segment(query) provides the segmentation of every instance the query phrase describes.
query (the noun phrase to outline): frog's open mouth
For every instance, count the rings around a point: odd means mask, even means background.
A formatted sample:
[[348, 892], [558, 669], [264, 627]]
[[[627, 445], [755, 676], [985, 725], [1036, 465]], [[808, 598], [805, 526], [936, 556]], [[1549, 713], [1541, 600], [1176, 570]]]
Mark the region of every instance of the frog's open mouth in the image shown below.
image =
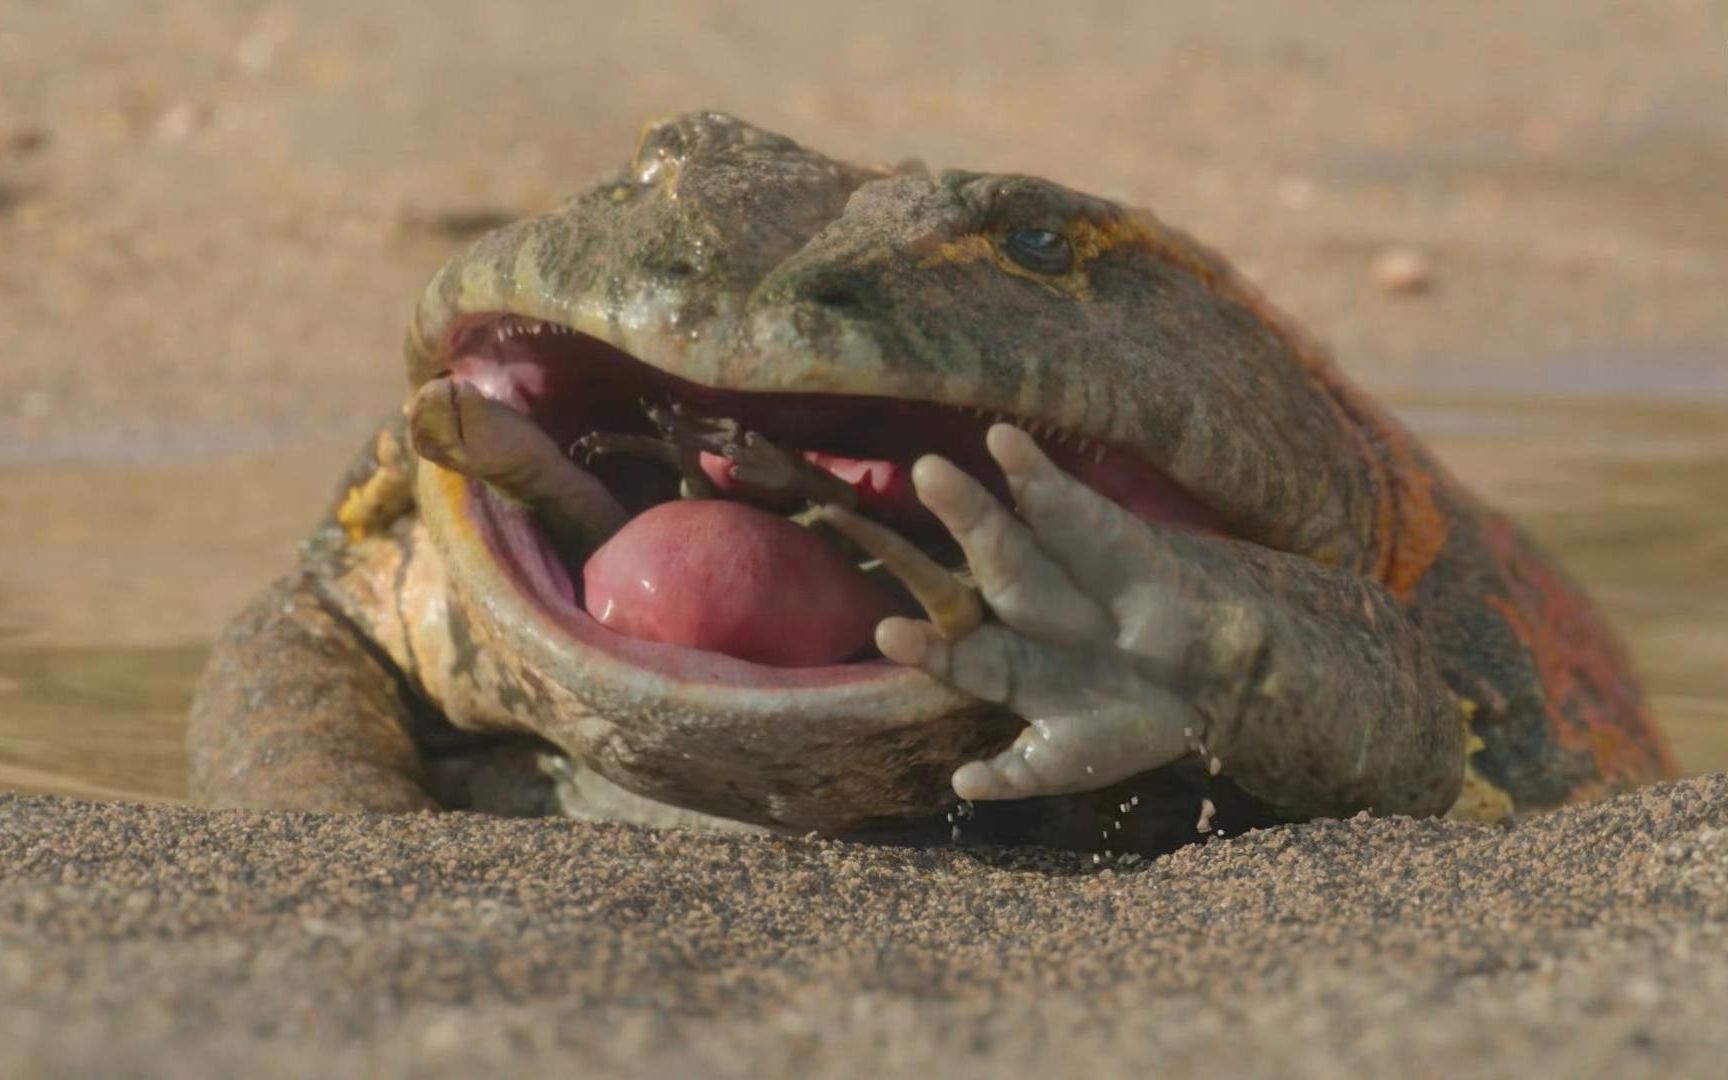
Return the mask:
[[989, 423], [1006, 419], [1030, 431], [1058, 466], [1145, 520], [1180, 528], [1226, 532], [1219, 516], [1133, 453], [1023, 419], [962, 405], [866, 395], [758, 392], [714, 388], [678, 378], [590, 335], [517, 315], [466, 318], [452, 333], [448, 375], [420, 393], [446, 418], [442, 436], [427, 434], [439, 424], [416, 422], [415, 435], [421, 454], [467, 477], [462, 510], [516, 588], [572, 638], [628, 663], [685, 681], [758, 687], [818, 687], [875, 678], [896, 670], [873, 651], [872, 630], [882, 616], [918, 612], [910, 595], [878, 562], [799, 510], [836, 501], [893, 530], [943, 567], [963, 570], [959, 548], [911, 490], [911, 465], [924, 454], [942, 455], [1006, 499], [1005, 485], [984, 447]]

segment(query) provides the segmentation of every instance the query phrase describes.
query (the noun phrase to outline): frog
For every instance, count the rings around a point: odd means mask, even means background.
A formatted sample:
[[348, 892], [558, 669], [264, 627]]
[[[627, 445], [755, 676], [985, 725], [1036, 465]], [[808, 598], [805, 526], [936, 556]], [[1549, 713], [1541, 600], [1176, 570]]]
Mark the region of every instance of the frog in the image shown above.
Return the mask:
[[1330, 353], [1216, 252], [1151, 213], [1029, 175], [848, 164], [720, 112], [691, 112], [647, 125], [626, 165], [550, 211], [489, 232], [435, 272], [406, 330], [406, 401], [369, 437], [290, 571], [256, 596], [217, 640], [193, 698], [188, 735], [191, 795], [208, 805], [337, 812], [479, 811], [860, 837], [968, 838], [1126, 853], [1281, 822], [1364, 813], [1502, 820], [1671, 776], [1674, 762], [1622, 644], [1584, 591], [1513, 522], [1469, 492], [1395, 416], [1350, 382]]

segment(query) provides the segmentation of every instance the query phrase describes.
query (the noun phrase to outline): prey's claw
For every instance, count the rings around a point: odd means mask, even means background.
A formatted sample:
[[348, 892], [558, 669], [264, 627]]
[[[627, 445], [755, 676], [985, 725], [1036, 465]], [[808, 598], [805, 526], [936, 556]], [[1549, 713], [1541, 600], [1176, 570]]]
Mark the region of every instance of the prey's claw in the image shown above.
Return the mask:
[[676, 468], [681, 465], [682, 452], [679, 447], [665, 440], [650, 436], [605, 432], [593, 432], [576, 440], [570, 448], [573, 455], [579, 453], [586, 462], [597, 456], [612, 454], [621, 454], [645, 459]]
[[[747, 430], [733, 418], [703, 416], [675, 403], [666, 407], [643, 401], [643, 412], [659, 431], [660, 437], [629, 434], [593, 433], [577, 441], [576, 447], [586, 454], [625, 453], [679, 469], [689, 497], [708, 498], [720, 496], [731, 489], [727, 481], [735, 482], [743, 493], [770, 500], [806, 503], [816, 506], [833, 503], [851, 508], [858, 497], [851, 485], [792, 451], [784, 450], [759, 433]], [[710, 477], [702, 466], [701, 455], [727, 459], [726, 480]]]
[[735, 441], [743, 434], [742, 426], [731, 418], [707, 416], [693, 412], [683, 404], [675, 402], [664, 407], [642, 399], [640, 404], [645, 414], [666, 439], [675, 443], [718, 451], [726, 442]]
[[819, 506], [832, 504], [850, 508], [856, 504], [857, 494], [850, 484], [807, 460], [800, 454], [782, 450], [757, 432], [745, 432], [742, 439], [727, 445], [723, 453], [732, 463], [731, 476], [752, 488], [774, 496], [789, 498]]
[[623, 433], [593, 432], [575, 441], [571, 447], [572, 455], [580, 453], [585, 464], [597, 456], [619, 454], [653, 462], [675, 469], [681, 476], [683, 496], [689, 498], [711, 498], [716, 496], [716, 488], [701, 467], [699, 450], [681, 446], [657, 437]]

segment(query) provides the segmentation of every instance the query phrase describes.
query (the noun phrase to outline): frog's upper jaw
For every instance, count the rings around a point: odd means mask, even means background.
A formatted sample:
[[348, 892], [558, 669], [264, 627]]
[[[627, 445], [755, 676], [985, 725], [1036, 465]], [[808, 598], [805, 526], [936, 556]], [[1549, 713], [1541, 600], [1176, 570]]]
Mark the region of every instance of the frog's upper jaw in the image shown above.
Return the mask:
[[733, 391], [883, 396], [1004, 414], [1128, 452], [1220, 512], [1247, 540], [1367, 571], [1381, 555], [1384, 489], [1371, 435], [1339, 404], [1329, 364], [1218, 257], [1153, 217], [1028, 176], [874, 171], [844, 164], [726, 116], [698, 112], [649, 127], [627, 169], [549, 213], [491, 233], [441, 270], [421, 296], [406, 344], [410, 382], [416, 386], [449, 369], [470, 329], [504, 314], [574, 329], [688, 384]]

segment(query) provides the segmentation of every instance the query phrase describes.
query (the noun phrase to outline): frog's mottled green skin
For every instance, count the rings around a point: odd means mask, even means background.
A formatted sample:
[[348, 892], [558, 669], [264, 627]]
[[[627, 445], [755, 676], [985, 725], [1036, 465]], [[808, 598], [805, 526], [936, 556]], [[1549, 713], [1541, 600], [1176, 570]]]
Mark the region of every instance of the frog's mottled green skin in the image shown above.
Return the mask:
[[[1191, 836], [1200, 793], [1214, 798], [1221, 824], [1357, 811], [1499, 815], [1606, 792], [1667, 774], [1671, 764], [1617, 643], [1585, 598], [1504, 519], [1472, 499], [1401, 427], [1345, 381], [1328, 357], [1213, 253], [1149, 215], [1028, 177], [850, 167], [720, 114], [692, 114], [650, 127], [626, 170], [551, 212], [487, 235], [431, 281], [408, 335], [409, 382], [416, 387], [443, 370], [455, 327], [482, 313], [510, 312], [586, 332], [687, 380], [728, 389], [882, 394], [982, 408], [1133, 451], [1225, 515], [1237, 540], [1146, 533], [1132, 555], [1160, 582], [1164, 630], [1184, 635], [1168, 685], [1204, 724], [1204, 758], [1180, 761], [1103, 791], [980, 809], [978, 835], [1099, 844], [1099, 822], [1142, 797], [1111, 847], [1151, 846], [1175, 819]], [[191, 738], [195, 792], [211, 803], [352, 810], [470, 806], [535, 813], [592, 804], [601, 812], [644, 817], [660, 802], [769, 826], [846, 831], [942, 811], [955, 765], [1002, 749], [1022, 720], [914, 668], [854, 695], [680, 687], [563, 646], [508, 585], [463, 517], [462, 478], [414, 458], [397, 425], [387, 425], [360, 459], [296, 571], [264, 593], [223, 636], [197, 696]], [[1071, 270], [1041, 276], [1003, 255], [1003, 235], [1027, 227], [1061, 232], [1076, 254]], [[1137, 617], [1130, 598], [1102, 598], [1126, 625]]]

